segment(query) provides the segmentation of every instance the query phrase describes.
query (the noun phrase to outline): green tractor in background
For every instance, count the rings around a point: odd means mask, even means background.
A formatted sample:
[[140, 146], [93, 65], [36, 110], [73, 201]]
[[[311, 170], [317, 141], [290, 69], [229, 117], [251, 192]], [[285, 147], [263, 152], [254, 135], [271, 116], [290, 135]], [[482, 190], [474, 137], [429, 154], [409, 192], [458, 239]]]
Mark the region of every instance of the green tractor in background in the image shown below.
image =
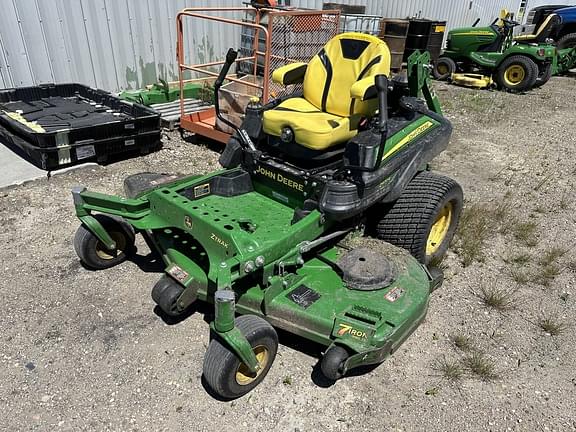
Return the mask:
[[554, 63], [556, 59], [556, 48], [546, 41], [544, 28], [542, 35], [544, 42], [536, 42], [532, 39], [520, 40], [515, 40], [513, 34], [513, 28], [521, 24], [508, 19], [509, 15], [505, 10], [489, 27], [476, 27], [477, 21], [473, 26], [455, 29], [448, 33], [446, 49], [435, 63], [433, 72], [436, 79], [443, 80], [451, 79], [454, 83], [463, 83], [478, 87], [486, 87], [495, 82], [498, 87], [505, 90], [519, 92], [543, 85], [549, 80], [552, 75]]

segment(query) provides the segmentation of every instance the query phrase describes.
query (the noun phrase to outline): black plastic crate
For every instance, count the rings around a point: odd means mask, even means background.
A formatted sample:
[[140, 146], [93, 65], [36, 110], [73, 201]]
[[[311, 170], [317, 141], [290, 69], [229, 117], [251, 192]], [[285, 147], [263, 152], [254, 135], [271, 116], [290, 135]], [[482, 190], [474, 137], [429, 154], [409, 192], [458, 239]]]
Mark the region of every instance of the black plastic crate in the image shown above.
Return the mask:
[[30, 143], [25, 139], [0, 125], [0, 140], [10, 148], [28, 159], [41, 168], [47, 170], [53, 170], [79, 163], [90, 162], [106, 163], [108, 161], [136, 155], [148, 154], [161, 148], [161, 136], [159, 131], [146, 132], [130, 136], [111, 138], [99, 141], [95, 144], [89, 144], [70, 146], [41, 148]]
[[[109, 93], [79, 84], [49, 84], [39, 86], [0, 90], [0, 126], [4, 128], [6, 133], [12, 135], [12, 140], [28, 154], [32, 157], [31, 153], [39, 153], [47, 154], [66, 147], [73, 149], [92, 145], [96, 153], [100, 153], [112, 140], [117, 142], [135, 140], [137, 146], [139, 142], [147, 142], [151, 133], [160, 138], [160, 114], [145, 106], [123, 101]], [[142, 135], [143, 139], [137, 139]]]

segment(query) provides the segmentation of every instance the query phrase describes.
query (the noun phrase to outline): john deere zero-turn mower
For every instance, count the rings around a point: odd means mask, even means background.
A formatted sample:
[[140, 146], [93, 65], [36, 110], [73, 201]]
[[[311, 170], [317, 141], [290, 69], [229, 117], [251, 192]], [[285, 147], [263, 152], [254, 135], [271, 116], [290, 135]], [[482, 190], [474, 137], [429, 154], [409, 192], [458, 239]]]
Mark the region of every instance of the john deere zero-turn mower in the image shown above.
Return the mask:
[[451, 79], [457, 83], [479, 87], [489, 86], [494, 80], [499, 88], [511, 91], [525, 91], [537, 86], [543, 85], [550, 78], [553, 64], [557, 49], [551, 44], [545, 42], [537, 43], [530, 39], [514, 40], [513, 35], [513, 28], [520, 24], [506, 18], [498, 18], [488, 27], [470, 27], [454, 29], [448, 33], [446, 49], [435, 63], [434, 72], [435, 78], [441, 80]]
[[[211, 341], [204, 360], [204, 379], [218, 396], [232, 399], [248, 392], [264, 379], [276, 355], [278, 340], [274, 326], [326, 346], [320, 368], [328, 378], [336, 380], [354, 367], [382, 362], [417, 328], [426, 314], [430, 292], [442, 282], [441, 271], [426, 266], [444, 254], [455, 231], [462, 206], [462, 190], [455, 181], [427, 170], [428, 162], [446, 148], [452, 131], [428, 85], [429, 54], [414, 53], [410, 58], [408, 84], [390, 79], [390, 53], [385, 43], [373, 36], [347, 32], [333, 38], [308, 64], [294, 63], [275, 70], [272, 79], [284, 85], [303, 83], [303, 94], [277, 100], [263, 107], [256, 99], [248, 105], [244, 122], [231, 139], [220, 159], [224, 169], [205, 175], [180, 178], [145, 173], [125, 179], [127, 198], [105, 195], [77, 187], [73, 192], [76, 214], [82, 222], [73, 244], [82, 262], [89, 268], [104, 269], [120, 263], [133, 253], [135, 232], [143, 235], [152, 250], [158, 251], [165, 264], [165, 273], [152, 290], [152, 298], [167, 315], [180, 315], [195, 301], [214, 303], [216, 316], [211, 325]], [[214, 88], [218, 91], [237, 53], [231, 49]], [[351, 233], [369, 233], [383, 241], [371, 240]], [[427, 102], [415, 97], [422, 91]]]

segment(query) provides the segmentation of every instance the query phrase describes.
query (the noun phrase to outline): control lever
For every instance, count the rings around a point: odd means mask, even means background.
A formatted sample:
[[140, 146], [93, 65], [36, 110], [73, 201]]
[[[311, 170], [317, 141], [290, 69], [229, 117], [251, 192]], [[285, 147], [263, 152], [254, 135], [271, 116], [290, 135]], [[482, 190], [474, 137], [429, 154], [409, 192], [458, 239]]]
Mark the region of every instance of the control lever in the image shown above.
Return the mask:
[[231, 48], [227, 51], [225, 62], [214, 85], [214, 105], [216, 114], [219, 119], [234, 130], [237, 134], [242, 145], [249, 148], [254, 151], [256, 151], [256, 147], [245, 130], [237, 127], [236, 125], [221, 115], [219, 104], [219, 97], [218, 97], [220, 89], [228, 73], [231, 66], [237, 58], [238, 52]]
[[375, 85], [378, 95], [379, 117], [379, 122], [378, 126], [381, 137], [380, 145], [378, 151], [377, 162], [374, 170], [376, 170], [380, 167], [388, 134], [388, 78], [384, 74], [375, 75]]

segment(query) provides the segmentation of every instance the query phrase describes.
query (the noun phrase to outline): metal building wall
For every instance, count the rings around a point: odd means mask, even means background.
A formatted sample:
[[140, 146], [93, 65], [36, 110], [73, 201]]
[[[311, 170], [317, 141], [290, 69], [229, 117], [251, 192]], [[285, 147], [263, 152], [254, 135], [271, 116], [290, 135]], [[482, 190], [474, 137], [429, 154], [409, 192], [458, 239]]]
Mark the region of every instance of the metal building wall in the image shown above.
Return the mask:
[[[15, 87], [53, 82], [78, 82], [112, 91], [128, 88], [136, 88], [155, 82], [159, 76], [170, 81], [177, 78], [175, 46], [175, 17], [182, 8], [195, 6], [241, 6], [241, 0], [0, 0], [0, 87]], [[517, 12], [521, 0], [338, 0], [343, 3], [366, 5], [366, 14], [401, 18], [416, 15], [426, 18], [447, 20], [450, 28], [469, 24], [479, 17], [483, 23], [489, 23], [503, 6]], [[239, 45], [240, 28], [198, 21], [186, 20], [186, 61], [202, 62], [222, 58], [228, 47]], [[294, 7], [321, 8], [324, 0], [290, 0]]]
[[[517, 14], [520, 4], [520, 0], [329, 0], [338, 3], [344, 3], [352, 5], [362, 5], [366, 6], [365, 14], [384, 16], [390, 18], [405, 18], [413, 16], [447, 21], [447, 29], [471, 25], [478, 18], [482, 19], [479, 25], [491, 23], [503, 7]], [[323, 3], [328, 0], [291, 0], [291, 5], [306, 8], [322, 8]]]
[[[0, 88], [16, 87], [55, 82], [78, 82], [111, 91], [140, 87], [157, 81], [158, 76], [168, 80], [177, 80], [176, 47], [176, 14], [185, 7], [220, 6], [240, 5], [240, 1], [230, 0], [0, 0]], [[210, 61], [226, 52], [227, 48], [238, 44], [240, 28], [221, 25], [210, 25], [207, 21], [192, 23], [192, 19], [186, 19], [186, 59]]]

